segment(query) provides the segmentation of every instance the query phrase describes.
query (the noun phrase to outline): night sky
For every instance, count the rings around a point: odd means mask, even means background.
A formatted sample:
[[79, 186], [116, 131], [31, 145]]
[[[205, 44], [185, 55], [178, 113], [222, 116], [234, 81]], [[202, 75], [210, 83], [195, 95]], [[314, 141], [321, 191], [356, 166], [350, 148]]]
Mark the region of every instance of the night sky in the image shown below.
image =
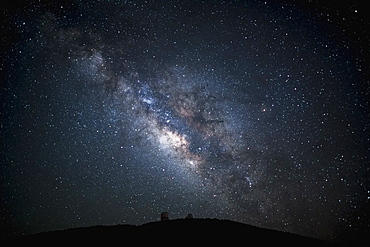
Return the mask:
[[369, 95], [369, 8], [352, 1], [329, 3], [325, 1], [114, 1], [7, 1], [1, 3], [1, 126], [0, 211], [2, 235], [26, 234], [44, 231], [94, 225], [141, 224], [158, 220], [161, 212], [168, 211], [171, 218], [182, 218], [191, 212], [194, 217], [228, 219], [253, 225], [330, 240], [337, 240], [360, 236], [370, 228]]

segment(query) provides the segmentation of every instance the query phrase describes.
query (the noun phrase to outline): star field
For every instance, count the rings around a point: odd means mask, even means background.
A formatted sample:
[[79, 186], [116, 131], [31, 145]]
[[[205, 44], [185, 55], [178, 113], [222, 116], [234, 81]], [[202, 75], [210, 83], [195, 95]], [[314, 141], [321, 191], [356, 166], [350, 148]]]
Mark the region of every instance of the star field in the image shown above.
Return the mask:
[[3, 26], [7, 33], [2, 35], [1, 96], [2, 100], [1, 117], [1, 226], [5, 235], [23, 234], [75, 227], [108, 224], [140, 224], [159, 219], [160, 212], [169, 211], [171, 218], [184, 217], [190, 212], [196, 217], [225, 218], [253, 225], [335, 241], [342, 241], [365, 235], [369, 225], [370, 176], [369, 171], [369, 117], [368, 36], [369, 24], [364, 7], [355, 1], [344, 5], [334, 6], [313, 1], [238, 1], [31, 1], [14, 7], [8, 2], [2, 10], [5, 20]]

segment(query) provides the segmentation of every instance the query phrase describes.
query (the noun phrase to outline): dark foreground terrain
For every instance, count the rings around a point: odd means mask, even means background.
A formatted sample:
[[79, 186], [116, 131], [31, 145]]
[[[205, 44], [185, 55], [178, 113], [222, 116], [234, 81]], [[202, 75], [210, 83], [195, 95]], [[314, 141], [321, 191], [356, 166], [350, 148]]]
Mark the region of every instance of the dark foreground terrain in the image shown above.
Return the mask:
[[15, 242], [24, 242], [28, 244], [34, 243], [41, 244], [60, 244], [64, 243], [71, 244], [98, 244], [129, 245], [141, 243], [173, 245], [185, 243], [202, 244], [235, 244], [240, 245], [279, 246], [312, 246], [316, 247], [323, 246], [334, 246], [327, 242], [294, 234], [265, 229], [252, 226], [227, 220], [207, 219], [179, 219], [175, 220], [148, 223], [138, 226], [128, 225], [106, 226], [96, 226], [41, 233], [32, 235], [12, 238]]

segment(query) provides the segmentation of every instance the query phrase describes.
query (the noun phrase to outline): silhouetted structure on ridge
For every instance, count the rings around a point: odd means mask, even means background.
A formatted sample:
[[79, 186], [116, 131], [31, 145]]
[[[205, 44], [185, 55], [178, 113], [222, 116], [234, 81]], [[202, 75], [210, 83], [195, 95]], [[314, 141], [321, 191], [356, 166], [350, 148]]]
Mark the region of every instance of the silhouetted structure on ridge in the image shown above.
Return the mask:
[[161, 215], [161, 221], [164, 221], [169, 220], [169, 213], [167, 212], [162, 212]]
[[194, 219], [193, 214], [189, 213], [185, 218], [186, 219], [193, 219], [193, 217]]

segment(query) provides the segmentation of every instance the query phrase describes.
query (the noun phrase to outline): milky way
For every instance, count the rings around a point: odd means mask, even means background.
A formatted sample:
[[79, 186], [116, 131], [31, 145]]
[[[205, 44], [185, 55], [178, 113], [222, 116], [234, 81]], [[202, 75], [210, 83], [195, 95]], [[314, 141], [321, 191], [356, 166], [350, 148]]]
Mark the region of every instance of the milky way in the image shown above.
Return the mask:
[[3, 10], [9, 35], [3, 38], [5, 59], [2, 63], [5, 83], [2, 87], [2, 147], [1, 190], [4, 195], [1, 201], [4, 233], [9, 235], [102, 224], [139, 224], [157, 220], [161, 211], [168, 211], [171, 218], [183, 217], [190, 213], [197, 217], [226, 218], [249, 224], [331, 240], [338, 240], [361, 235], [369, 228], [368, 202], [370, 197], [368, 148], [369, 144], [368, 115], [367, 45], [369, 25], [362, 8], [355, 2], [343, 7], [324, 5], [314, 2], [285, 4], [277, 1], [73, 1], [67, 3], [53, 2], [49, 4], [31, 2], [19, 7], [7, 7]]

